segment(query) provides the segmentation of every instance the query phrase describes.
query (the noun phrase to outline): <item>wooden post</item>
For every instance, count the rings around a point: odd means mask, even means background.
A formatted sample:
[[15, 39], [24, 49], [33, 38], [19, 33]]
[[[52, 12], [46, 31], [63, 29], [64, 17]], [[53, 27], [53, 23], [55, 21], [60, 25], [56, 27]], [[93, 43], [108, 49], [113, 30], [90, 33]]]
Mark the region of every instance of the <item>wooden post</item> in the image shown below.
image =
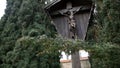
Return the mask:
[[[71, 39], [75, 39], [77, 35], [76, 34], [76, 24], [74, 18], [74, 11], [68, 11], [69, 12], [69, 16], [68, 16], [70, 21], [69, 24], [69, 29], [70, 31], [69, 36]], [[80, 52], [76, 52], [72, 54], [72, 68], [81, 68], [80, 58], [79, 53]], [[67, 3], [67, 9], [69, 9], [67, 10], [72, 9], [72, 3], [70, 2]]]
[[79, 56], [79, 52], [76, 52], [72, 54], [72, 68], [81, 68], [80, 57]]

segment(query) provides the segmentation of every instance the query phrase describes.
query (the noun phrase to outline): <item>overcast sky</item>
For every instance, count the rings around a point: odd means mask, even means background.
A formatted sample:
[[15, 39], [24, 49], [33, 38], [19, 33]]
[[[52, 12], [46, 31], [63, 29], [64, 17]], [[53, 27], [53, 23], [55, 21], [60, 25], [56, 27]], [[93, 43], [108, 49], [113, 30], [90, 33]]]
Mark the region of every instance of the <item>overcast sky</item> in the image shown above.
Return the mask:
[[0, 0], [0, 19], [2, 17], [4, 13], [4, 9], [6, 8], [6, 0]]

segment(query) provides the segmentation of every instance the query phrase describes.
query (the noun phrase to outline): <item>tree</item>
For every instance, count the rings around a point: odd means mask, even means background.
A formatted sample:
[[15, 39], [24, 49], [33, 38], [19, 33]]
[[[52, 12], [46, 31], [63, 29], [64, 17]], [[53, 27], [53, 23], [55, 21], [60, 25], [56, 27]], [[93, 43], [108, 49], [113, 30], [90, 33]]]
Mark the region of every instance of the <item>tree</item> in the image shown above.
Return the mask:
[[[42, 0], [15, 0], [17, 1], [11, 0], [7, 0], [7, 7], [5, 11], [5, 14], [0, 21], [0, 56], [0, 67], [2, 68], [6, 67], [4, 68], [29, 68], [26, 66], [30, 66], [32, 64], [29, 64], [34, 62], [35, 63], [35, 65], [39, 63], [42, 63], [42, 61], [34, 61], [35, 60], [39, 59], [37, 58], [29, 58], [29, 57], [33, 55], [35, 56], [34, 52], [38, 51], [39, 50], [34, 48], [37, 48], [33, 45], [31, 43], [28, 47], [28, 48], [32, 46], [35, 50], [34, 51], [30, 53], [31, 50], [29, 50], [27, 52], [27, 47], [26, 50], [24, 47], [23, 49], [15, 51], [17, 46], [19, 46], [18, 42], [17, 41], [22, 38], [24, 41], [24, 37], [28, 37], [36, 39], [40, 36], [45, 34], [46, 35], [49, 37], [55, 37], [56, 31], [54, 27], [50, 22], [46, 15], [45, 14], [44, 9], [43, 11], [44, 3], [46, 1]], [[21, 52], [23, 52], [21, 57], [22, 57], [20, 61], [19, 58], [18, 57], [17, 60], [12, 59], [19, 56], [20, 58]], [[51, 56], [47, 54], [40, 57], [42, 57], [49, 56], [46, 58], [49, 58]], [[58, 57], [58, 59], [56, 61], [59, 63], [59, 56], [55, 56]], [[46, 68], [49, 68], [53, 65], [49, 66], [49, 64]], [[36, 67], [34, 68], [38, 68], [40, 67], [39, 65]], [[37, 46], [37, 44], [35, 45], [39, 48], [41, 46]], [[23, 62], [26, 64], [22, 66]], [[45, 66], [44, 67], [40, 66], [43, 68], [45, 68]], [[30, 55], [26, 55], [26, 54], [30, 54]], [[46, 62], [44, 59], [42, 60]], [[31, 61], [27, 61], [27, 60], [31, 60]], [[31, 53], [32, 53], [34, 54], [31, 55]], [[24, 43], [23, 46], [25, 46]], [[26, 52], [24, 53], [25, 50], [27, 53]], [[21, 65], [21, 66], [18, 65], [22, 64]], [[32, 61], [32, 59], [33, 59], [33, 62]], [[22, 44], [21, 47], [22, 48]], [[26, 59], [27, 58], [29, 59]]]
[[119, 31], [120, 25], [120, 15], [119, 10], [120, 12], [120, 7], [117, 6], [120, 6], [120, 1], [118, 0], [113, 0], [115, 1], [111, 0], [102, 0], [104, 1], [96, 2], [97, 4], [98, 15], [97, 16], [97, 22], [100, 29], [99, 36], [99, 37], [103, 43], [103, 41], [107, 42], [110, 42], [115, 43], [119, 45], [120, 43], [120, 37], [119, 39], [120, 35], [120, 29]]
[[[97, 12], [94, 17], [96, 19], [92, 21], [94, 21], [89, 28], [87, 36], [88, 36], [87, 41], [91, 41], [89, 42], [84, 44], [77, 44], [81, 42], [77, 42], [75, 41], [67, 42], [65, 41], [63, 47], [55, 47], [52, 45], [62, 45], [61, 39], [56, 41], [58, 42], [54, 41], [57, 39], [53, 39], [42, 36], [40, 35], [46, 35], [49, 37], [55, 37], [56, 31], [54, 27], [50, 22], [46, 15], [45, 14], [43, 9], [45, 0], [7, 0], [7, 9], [5, 10], [5, 14], [0, 21], [0, 68], [59, 68], [60, 66], [59, 67], [60, 62], [59, 61], [60, 57], [59, 49], [62, 50], [69, 52], [70, 51], [79, 50], [79, 48], [84, 48], [90, 51], [92, 60], [97, 61], [92, 64], [96, 63], [93, 66], [98, 66], [98, 65], [104, 68], [108, 67], [111, 68], [118, 68], [120, 64], [115, 62], [119, 62], [120, 59], [115, 60], [117, 59], [115, 58], [119, 58], [119, 45], [118, 47], [120, 40], [120, 29], [119, 31], [120, 25], [120, 12], [119, 14], [120, 8], [119, 9], [120, 4], [120, 0], [103, 0], [97, 1], [95, 2], [97, 6]], [[73, 45], [80, 45], [78, 46], [71, 46]], [[101, 62], [100, 64], [96, 64], [97, 62], [98, 63]], [[116, 56], [111, 56], [111, 55], [115, 55]], [[102, 56], [106, 56], [105, 58]], [[95, 33], [94, 34], [94, 35], [91, 34]], [[97, 44], [96, 42], [97, 39]]]
[[[88, 32], [88, 36], [89, 40], [87, 40], [91, 42], [91, 38], [93, 42], [94, 41], [92, 44], [94, 48], [94, 44], [95, 46], [95, 48], [89, 50], [94, 51], [92, 52], [91, 53], [91, 59], [92, 59], [91, 63], [93, 68], [118, 68], [120, 67], [119, 64], [120, 59], [118, 58], [120, 55], [118, 54], [120, 54], [119, 50], [120, 42], [120, 15], [119, 10], [120, 12], [120, 7], [117, 6], [120, 6], [120, 1], [118, 0], [95, 0], [96, 8], [97, 12], [95, 13], [94, 18], [92, 25], [89, 29]], [[98, 42], [100, 44], [97, 44]], [[97, 39], [97, 43], [96, 42]], [[94, 37], [96, 38], [93, 38]]]

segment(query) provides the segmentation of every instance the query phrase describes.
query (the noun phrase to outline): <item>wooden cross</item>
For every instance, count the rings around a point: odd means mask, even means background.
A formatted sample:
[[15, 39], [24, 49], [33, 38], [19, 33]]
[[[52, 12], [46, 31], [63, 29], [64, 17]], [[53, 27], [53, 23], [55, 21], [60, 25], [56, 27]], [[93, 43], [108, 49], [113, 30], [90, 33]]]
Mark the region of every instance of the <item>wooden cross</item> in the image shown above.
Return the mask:
[[73, 8], [72, 5], [71, 1], [70, 3], [69, 1], [66, 6], [66, 9], [64, 10], [59, 11], [59, 13], [66, 16], [67, 18], [68, 16], [69, 21], [68, 19], [70, 33], [69, 34], [70, 38], [75, 39], [76, 36], [77, 38], [76, 33], [76, 24], [74, 18], [74, 14], [80, 10], [80, 7]]
[[[60, 14], [66, 16], [68, 18], [69, 30], [70, 31], [69, 34], [69, 38], [72, 39], [76, 39], [77, 35], [77, 30], [76, 26], [77, 26], [75, 21], [74, 18], [74, 14], [78, 12], [80, 10], [85, 10], [89, 8], [87, 7], [80, 6], [76, 7], [73, 7], [71, 2], [68, 2], [66, 5], [66, 9], [60, 10], [57, 11], [51, 14], [52, 15], [56, 15]], [[76, 52], [72, 54], [72, 68], [81, 68], [80, 60], [79, 53], [80, 52]]]
[[[62, 11], [58, 11], [60, 12], [60, 14], [67, 16], [69, 19], [69, 26], [70, 34], [69, 32], [70, 38], [75, 39], [77, 37], [76, 33], [77, 35], [76, 23], [74, 19], [74, 14], [79, 11], [81, 7], [74, 8], [72, 7], [72, 3], [70, 2], [68, 2], [66, 7], [67, 9]], [[76, 53], [72, 54], [72, 68], [81, 68], [80, 61], [79, 52], [74, 52]]]

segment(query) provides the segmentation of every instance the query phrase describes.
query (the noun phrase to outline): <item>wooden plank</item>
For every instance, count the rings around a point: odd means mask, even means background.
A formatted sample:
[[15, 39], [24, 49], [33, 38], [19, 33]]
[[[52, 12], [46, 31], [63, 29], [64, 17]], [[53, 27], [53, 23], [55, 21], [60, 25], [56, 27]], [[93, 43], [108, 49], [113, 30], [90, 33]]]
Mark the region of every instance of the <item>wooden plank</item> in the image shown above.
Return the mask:
[[69, 29], [68, 18], [64, 16], [60, 16], [62, 17], [58, 17], [53, 19], [54, 23], [54, 25], [55, 25], [57, 30], [59, 34], [65, 38], [69, 38], [69, 31], [70, 33]]
[[90, 13], [88, 12], [89, 13], [84, 13], [75, 15], [75, 17], [77, 28], [77, 35], [79, 39], [84, 40], [85, 40], [87, 30], [89, 22]]
[[[77, 34], [78, 38], [84, 40], [86, 36], [87, 28], [88, 28], [89, 20], [90, 13], [89, 12], [87, 13], [79, 14], [75, 15], [75, 19], [77, 27]], [[54, 23], [54, 25], [55, 25], [57, 30], [59, 34], [65, 38], [65, 37], [68, 38], [69, 38], [69, 34], [70, 30], [69, 29], [68, 18], [64, 16], [60, 16], [62, 17], [58, 17], [53, 19]]]

